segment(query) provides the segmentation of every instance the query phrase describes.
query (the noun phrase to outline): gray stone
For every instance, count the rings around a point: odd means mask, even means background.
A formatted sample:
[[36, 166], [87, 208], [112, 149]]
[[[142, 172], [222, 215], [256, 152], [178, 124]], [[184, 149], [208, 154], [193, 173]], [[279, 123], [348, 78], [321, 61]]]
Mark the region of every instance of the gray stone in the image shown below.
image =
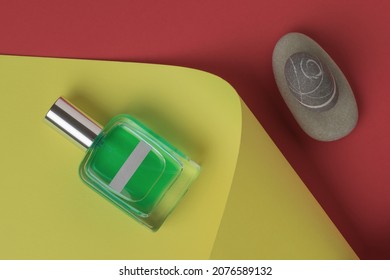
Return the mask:
[[300, 33], [289, 33], [282, 37], [277, 43], [274, 49], [272, 61], [274, 74], [277, 86], [285, 102], [296, 120], [301, 127], [307, 134], [315, 139], [322, 141], [331, 141], [339, 139], [347, 135], [355, 128], [358, 118], [358, 111], [356, 102], [351, 87], [343, 74], [337, 65], [330, 57], [317, 43], [307, 36]]

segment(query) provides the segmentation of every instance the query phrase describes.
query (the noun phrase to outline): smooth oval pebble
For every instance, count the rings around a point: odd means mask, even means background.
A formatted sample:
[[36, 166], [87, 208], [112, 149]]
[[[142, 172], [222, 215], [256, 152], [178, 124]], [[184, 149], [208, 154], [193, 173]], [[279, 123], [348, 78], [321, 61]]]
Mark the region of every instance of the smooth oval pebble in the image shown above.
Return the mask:
[[349, 134], [356, 126], [358, 118], [358, 111], [356, 103], [351, 87], [343, 74], [339, 68], [326, 52], [314, 41], [305, 35], [300, 33], [288, 33], [279, 40], [274, 48], [273, 57], [273, 71], [278, 88], [283, 98], [294, 117], [303, 130], [310, 136], [315, 139], [322, 141], [331, 141], [339, 139]]

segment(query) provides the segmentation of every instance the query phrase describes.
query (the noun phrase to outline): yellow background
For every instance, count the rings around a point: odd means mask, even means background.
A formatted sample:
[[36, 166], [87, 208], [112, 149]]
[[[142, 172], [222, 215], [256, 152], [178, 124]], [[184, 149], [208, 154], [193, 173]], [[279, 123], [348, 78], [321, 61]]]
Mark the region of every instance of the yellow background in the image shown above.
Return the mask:
[[[2, 173], [0, 180], [0, 259], [197, 259], [220, 258], [356, 258], [353, 252], [262, 128], [230, 85], [216, 76], [200, 71], [178, 67], [145, 64], [6, 56], [0, 56], [0, 91], [2, 98], [0, 152], [0, 166]], [[43, 120], [45, 114], [58, 96], [63, 96], [104, 126], [115, 114], [130, 113], [202, 165], [201, 174], [177, 208], [157, 233], [153, 233], [137, 223], [85, 186], [78, 177], [78, 166], [84, 156], [83, 152], [61, 135], [45, 124]]]

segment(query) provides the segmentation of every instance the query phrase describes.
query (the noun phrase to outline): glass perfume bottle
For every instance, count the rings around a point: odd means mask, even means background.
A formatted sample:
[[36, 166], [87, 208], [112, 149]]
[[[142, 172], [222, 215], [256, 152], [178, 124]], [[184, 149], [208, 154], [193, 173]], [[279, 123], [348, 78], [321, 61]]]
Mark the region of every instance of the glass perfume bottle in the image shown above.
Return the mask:
[[81, 163], [79, 170], [80, 176], [85, 183], [135, 219], [154, 231], [158, 230], [166, 218], [170, 214], [198, 174], [200, 169], [199, 165], [193, 161], [131, 116], [125, 114], [116, 116], [103, 128], [92, 120], [61, 96], [50, 109], [44, 118], [76, 142], [86, 149], [86, 155]]

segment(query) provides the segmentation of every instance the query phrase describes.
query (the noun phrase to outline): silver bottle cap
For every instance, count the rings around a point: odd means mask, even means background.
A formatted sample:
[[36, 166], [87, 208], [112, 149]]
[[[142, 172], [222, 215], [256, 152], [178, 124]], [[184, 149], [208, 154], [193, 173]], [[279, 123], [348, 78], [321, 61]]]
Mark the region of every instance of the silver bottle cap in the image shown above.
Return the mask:
[[92, 144], [94, 140], [103, 128], [88, 117], [82, 112], [65, 99], [61, 97], [57, 99], [57, 100], [46, 114], [45, 119], [57, 129], [85, 149], [89, 148]]

